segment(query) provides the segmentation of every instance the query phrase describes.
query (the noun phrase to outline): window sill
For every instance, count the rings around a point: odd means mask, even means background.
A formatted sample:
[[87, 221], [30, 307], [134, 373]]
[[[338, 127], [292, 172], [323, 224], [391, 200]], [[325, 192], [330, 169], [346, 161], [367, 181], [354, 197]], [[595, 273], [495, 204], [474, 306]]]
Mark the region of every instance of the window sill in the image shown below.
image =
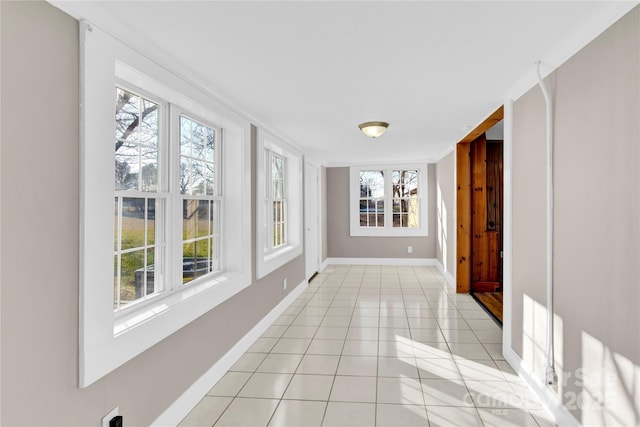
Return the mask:
[[262, 278], [282, 266], [293, 260], [302, 254], [302, 248], [300, 244], [296, 245], [289, 245], [264, 254], [258, 260], [258, 266], [256, 274], [258, 279]]
[[[186, 302], [190, 299], [197, 296], [203, 295], [207, 292], [213, 293], [215, 288], [233, 287], [233, 280], [241, 273], [232, 273], [222, 272], [213, 275], [208, 278], [203, 277], [202, 280], [186, 285], [181, 289], [175, 292], [164, 295], [162, 293], [121, 312], [115, 314], [113, 332], [115, 337], [126, 333], [140, 324], [173, 309]], [[225, 301], [216, 299], [216, 303], [210, 307], [212, 308]]]

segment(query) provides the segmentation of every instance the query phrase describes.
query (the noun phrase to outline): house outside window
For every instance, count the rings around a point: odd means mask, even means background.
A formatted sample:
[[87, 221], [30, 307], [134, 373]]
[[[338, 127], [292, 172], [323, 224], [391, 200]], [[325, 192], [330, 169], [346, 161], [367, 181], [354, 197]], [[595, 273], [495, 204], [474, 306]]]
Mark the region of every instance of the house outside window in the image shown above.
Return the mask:
[[355, 236], [427, 236], [427, 167], [422, 165], [400, 165], [350, 167], [350, 235]]

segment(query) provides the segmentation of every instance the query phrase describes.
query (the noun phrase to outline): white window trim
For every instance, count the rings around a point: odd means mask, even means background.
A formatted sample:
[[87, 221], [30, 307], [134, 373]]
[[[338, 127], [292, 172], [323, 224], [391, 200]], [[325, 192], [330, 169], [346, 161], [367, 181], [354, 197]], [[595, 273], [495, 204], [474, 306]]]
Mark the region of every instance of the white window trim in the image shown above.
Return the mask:
[[[257, 153], [256, 217], [256, 277], [260, 279], [270, 273], [301, 255], [303, 251], [302, 244], [303, 211], [302, 156], [298, 150], [263, 129], [258, 129]], [[287, 197], [286, 230], [287, 244], [269, 251], [265, 251], [266, 241], [270, 235], [266, 221], [267, 215], [265, 208], [267, 177], [265, 153], [267, 149], [285, 158], [285, 189]]]
[[[396, 164], [350, 166], [349, 180], [350, 192], [349, 210], [350, 214], [350, 236], [365, 236], [376, 237], [428, 236], [428, 166], [423, 164], [400, 163]], [[415, 228], [392, 227], [392, 170], [418, 170], [419, 219], [419, 227]], [[385, 172], [384, 209], [385, 227], [362, 227], [359, 220], [360, 180], [360, 171], [380, 170]]]
[[[80, 195], [79, 386], [86, 387], [189, 323], [251, 284], [251, 195], [250, 123], [239, 115], [169, 71], [83, 20], [80, 24], [81, 50]], [[160, 97], [214, 123], [224, 129], [225, 145], [223, 163], [223, 193], [225, 198], [222, 215], [224, 222], [223, 234], [234, 238], [224, 239], [225, 266], [223, 272], [166, 295], [158, 295], [116, 316], [113, 310], [113, 209], [114, 186], [113, 171], [114, 104], [116, 81], [120, 79]]]

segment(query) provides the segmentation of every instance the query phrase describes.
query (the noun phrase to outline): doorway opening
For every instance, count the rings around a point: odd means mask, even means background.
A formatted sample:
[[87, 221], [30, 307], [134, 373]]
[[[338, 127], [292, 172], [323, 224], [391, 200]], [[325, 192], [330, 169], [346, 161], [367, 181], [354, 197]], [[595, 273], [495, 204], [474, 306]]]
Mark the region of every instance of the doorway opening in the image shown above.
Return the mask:
[[456, 145], [457, 175], [457, 264], [456, 285], [458, 293], [470, 293], [501, 325], [503, 309], [503, 204], [504, 196], [503, 185], [504, 181], [503, 162], [503, 132], [502, 121], [504, 113], [501, 107]]

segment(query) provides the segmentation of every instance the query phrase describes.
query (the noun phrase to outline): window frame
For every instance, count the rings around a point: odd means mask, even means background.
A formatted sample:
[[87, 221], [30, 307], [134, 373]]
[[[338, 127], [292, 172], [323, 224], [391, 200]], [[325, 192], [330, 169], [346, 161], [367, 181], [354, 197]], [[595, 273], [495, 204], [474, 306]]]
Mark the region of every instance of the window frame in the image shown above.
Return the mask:
[[[80, 92], [81, 98], [80, 145], [79, 338], [79, 387], [86, 387], [204, 314], [251, 284], [252, 251], [251, 246], [251, 126], [248, 120], [170, 71], [85, 21], [80, 21]], [[223, 239], [224, 269], [218, 273], [208, 275], [174, 291], [160, 294], [118, 312], [113, 310], [114, 288], [114, 197], [115, 191], [114, 168], [114, 104], [116, 85], [122, 81], [168, 103], [179, 106], [193, 116], [214, 124], [224, 130], [225, 146], [222, 162], [222, 192], [225, 196], [221, 214], [223, 221], [222, 233], [234, 238]], [[174, 277], [182, 267], [167, 265], [167, 277]], [[174, 245], [177, 227], [173, 227], [172, 235], [167, 237], [167, 245]], [[180, 171], [170, 164], [166, 172], [175, 177]], [[168, 210], [175, 213], [178, 198], [174, 197]], [[170, 128], [160, 125], [165, 133]]]
[[[155, 102], [158, 106], [158, 115], [157, 156], [158, 179], [155, 191], [134, 190], [136, 191], [114, 189], [114, 197], [156, 199], [156, 206], [159, 202], [164, 205], [163, 209], [155, 209], [157, 215], [154, 221], [155, 241], [154, 245], [161, 253], [161, 273], [166, 267], [164, 263], [164, 254], [167, 250], [167, 229], [166, 217], [169, 200], [168, 195], [169, 169], [167, 161], [169, 149], [167, 145], [168, 140], [167, 127], [169, 112], [169, 104], [162, 98], [116, 76], [115, 84], [116, 88], [132, 93], [141, 98]], [[119, 307], [114, 304], [114, 316], [118, 318], [125, 315], [128, 311], [135, 310], [133, 307], [146, 304], [150, 300], [156, 297], [168, 289], [165, 276], [160, 273], [160, 288], [158, 292], [130, 301], [125, 307]], [[145, 273], [144, 288], [146, 294], [146, 284], [147, 276]], [[116, 255], [122, 251], [116, 248]], [[154, 284], [156, 284], [155, 275], [154, 271]], [[147, 209], [147, 202], [144, 207]]]
[[[265, 209], [267, 229], [268, 236], [265, 242], [266, 244], [264, 249], [266, 253], [274, 252], [287, 245], [288, 232], [287, 228], [288, 220], [288, 214], [287, 210], [288, 202], [288, 195], [287, 182], [288, 178], [287, 167], [287, 158], [265, 147], [265, 160], [268, 164], [265, 164]], [[276, 159], [281, 159], [283, 164], [282, 191], [282, 197], [277, 197], [274, 193], [273, 161]], [[275, 234], [274, 230], [275, 226], [281, 224], [284, 231], [284, 237], [282, 244], [275, 245]], [[276, 202], [284, 206], [280, 214], [282, 218], [278, 220], [277, 216], [274, 217], [274, 211], [273, 206]]]
[[[180, 222], [183, 226], [183, 204], [185, 200], [209, 201], [217, 204], [218, 216], [216, 220], [219, 231], [224, 223], [223, 219], [224, 205], [222, 162], [224, 155], [224, 133], [221, 127], [215, 123], [213, 117], [201, 117], [178, 105], [170, 105], [170, 115], [172, 123], [179, 123], [181, 118], [185, 117], [192, 121], [213, 129], [216, 135], [214, 145], [214, 159], [213, 164], [215, 168], [213, 176], [214, 182], [214, 193], [210, 195], [190, 195], [182, 192], [180, 188], [171, 188], [176, 199], [171, 214], [175, 218], [180, 218]], [[192, 280], [185, 283], [181, 264], [176, 270], [172, 280], [179, 288], [193, 285], [210, 278], [224, 270], [224, 253], [221, 249], [225, 241], [225, 237], [222, 233], [218, 238], [217, 247], [219, 258], [217, 258], [218, 268]], [[177, 124], [172, 128], [172, 143], [176, 145], [171, 147], [172, 152], [177, 153], [171, 160], [173, 183], [176, 187], [180, 185], [180, 178], [182, 153], [181, 148], [181, 126]], [[182, 243], [171, 246], [172, 254], [171, 259], [176, 262], [180, 259], [183, 263], [184, 227], [176, 227], [173, 241]]]
[[[378, 164], [350, 166], [349, 171], [349, 195], [350, 236], [365, 237], [391, 237], [428, 236], [428, 165], [409, 163], [395, 163], [393, 164]], [[393, 194], [392, 189], [393, 171], [414, 171], [418, 172], [419, 226], [414, 228], [404, 227], [393, 227]], [[360, 175], [361, 171], [382, 171], [384, 175], [384, 227], [368, 227], [360, 226]]]
[[[256, 192], [256, 277], [260, 279], [270, 273], [299, 256], [303, 253], [302, 245], [303, 211], [302, 154], [295, 148], [264, 129], [257, 129]], [[273, 153], [285, 159], [285, 180], [284, 189], [286, 196], [286, 228], [287, 244], [274, 248], [268, 243], [273, 234], [269, 230], [271, 216], [266, 208], [268, 200], [268, 193], [267, 186], [271, 185], [271, 173], [267, 169], [267, 163], [268, 153]]]

